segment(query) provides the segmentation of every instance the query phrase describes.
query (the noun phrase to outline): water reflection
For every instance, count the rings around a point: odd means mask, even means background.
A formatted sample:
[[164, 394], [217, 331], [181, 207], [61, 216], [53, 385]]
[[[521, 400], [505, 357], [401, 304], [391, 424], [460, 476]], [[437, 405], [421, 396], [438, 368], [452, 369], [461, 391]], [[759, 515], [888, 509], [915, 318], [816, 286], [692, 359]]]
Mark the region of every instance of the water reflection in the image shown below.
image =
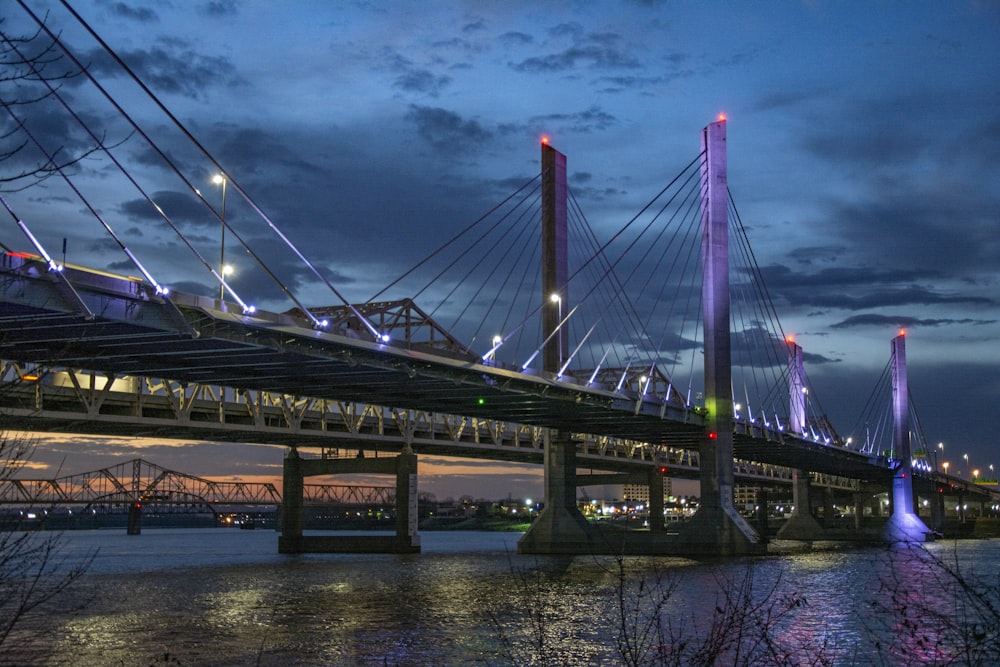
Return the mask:
[[[957, 553], [963, 574], [974, 564], [995, 563], [1000, 550], [998, 541], [929, 546], [927, 551], [902, 552], [874, 549], [803, 554], [788, 557], [700, 563], [676, 558], [548, 557], [510, 555], [508, 543], [491, 534], [424, 535], [425, 553], [418, 556], [313, 555], [293, 557], [275, 555], [274, 535], [207, 531], [157, 536], [163, 560], [131, 569], [105, 552], [103, 571], [87, 575], [65, 603], [96, 596], [81, 616], [62, 616], [59, 604], [32, 622], [30, 636], [53, 647], [49, 665], [148, 665], [167, 656], [184, 665], [349, 665], [616, 664], [622, 650], [662, 659], [674, 638], [683, 637], [692, 645], [724, 623], [743, 622], [745, 632], [764, 627], [771, 633], [772, 653], [792, 664], [938, 664], [951, 660], [955, 647], [974, 638], [970, 633], [996, 631], [953, 622], [978, 612], [973, 599], [960, 608], [941, 604], [955, 595], [958, 580], [941, 576], [939, 560]], [[207, 565], [169, 559], [172, 552], [196, 553], [201, 545], [212, 555]], [[240, 552], [241, 565], [217, 566], [217, 553]], [[18, 653], [0, 657], [7, 664], [18, 664]], [[753, 612], [720, 617], [719, 610]]]

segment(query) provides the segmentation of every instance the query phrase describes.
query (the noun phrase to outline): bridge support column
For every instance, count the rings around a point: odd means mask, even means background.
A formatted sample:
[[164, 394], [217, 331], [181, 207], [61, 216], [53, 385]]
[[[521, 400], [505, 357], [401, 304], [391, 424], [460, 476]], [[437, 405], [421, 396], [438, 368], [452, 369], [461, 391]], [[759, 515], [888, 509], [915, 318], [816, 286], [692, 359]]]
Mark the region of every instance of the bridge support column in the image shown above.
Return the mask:
[[664, 518], [664, 475], [657, 469], [652, 469], [647, 473], [649, 502], [648, 508], [649, 522], [649, 528], [651, 533], [661, 533], [665, 532]]
[[860, 493], [855, 493], [853, 498], [854, 508], [854, 527], [856, 531], [861, 531], [863, 527], [866, 494]]
[[811, 479], [808, 472], [801, 470], [795, 470], [793, 474], [793, 500], [794, 508], [791, 516], [785, 524], [777, 533], [777, 538], [785, 540], [804, 540], [808, 541], [821, 539], [824, 530], [812, 514]]
[[547, 554], [578, 554], [605, 553], [598, 546], [598, 535], [596, 530], [579, 511], [576, 501], [576, 447], [565, 432], [548, 428], [544, 445], [544, 468], [545, 502], [544, 508], [518, 543], [518, 553]]
[[396, 547], [393, 551], [399, 553], [419, 551], [420, 547], [420, 539], [418, 526], [417, 456], [411, 451], [405, 451], [396, 458]]
[[[293, 447], [284, 462], [282, 516], [282, 534], [279, 538], [279, 553], [419, 553], [420, 542], [417, 530], [417, 457], [411, 450], [394, 457], [331, 459], [302, 459]], [[303, 479], [307, 476], [369, 473], [394, 475], [396, 479], [396, 531], [394, 535], [303, 536]]]
[[727, 164], [725, 120], [721, 120], [704, 127], [701, 141], [705, 157], [701, 175], [702, 244], [701, 251], [703, 272], [702, 299], [704, 314], [704, 357], [706, 432], [699, 446], [700, 486], [700, 508], [682, 530], [681, 539], [692, 552], [722, 555], [759, 552], [765, 549], [757, 533], [733, 507], [733, 408], [731, 358]]
[[127, 520], [127, 535], [137, 535], [141, 534], [141, 513], [142, 515], [141, 504], [138, 502], [134, 502], [129, 505]]
[[835, 523], [834, 494], [832, 489], [828, 488], [823, 488], [821, 491], [821, 497], [823, 509], [823, 526], [828, 529], [834, 527]]
[[930, 499], [929, 503], [931, 512], [931, 527], [936, 531], [943, 532], [945, 524], [945, 497], [943, 493], [934, 493]]
[[909, 403], [905, 348], [905, 333], [901, 332], [892, 342], [894, 434], [894, 458], [899, 462], [894, 474], [892, 486], [892, 513], [883, 533], [883, 537], [890, 542], [923, 542], [931, 532], [913, 510], [913, 489], [909, 415]]
[[292, 447], [284, 459], [283, 468], [281, 518], [281, 535], [279, 539], [279, 553], [300, 553], [303, 533], [303, 514], [304, 510], [303, 493], [304, 480], [301, 467], [302, 462], [296, 448]]

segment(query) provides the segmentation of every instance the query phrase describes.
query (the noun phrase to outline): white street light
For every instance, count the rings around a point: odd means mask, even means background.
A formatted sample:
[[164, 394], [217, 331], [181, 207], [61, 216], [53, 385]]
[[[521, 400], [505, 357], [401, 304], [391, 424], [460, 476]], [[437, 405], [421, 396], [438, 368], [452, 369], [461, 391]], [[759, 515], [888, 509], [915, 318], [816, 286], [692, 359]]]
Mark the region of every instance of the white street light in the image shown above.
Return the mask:
[[[220, 174], [215, 174], [212, 179], [213, 184], [222, 185], [222, 202], [220, 219], [221, 219], [220, 259], [219, 264], [219, 269], [220, 275], [225, 276], [227, 268], [225, 264], [225, 237], [226, 227], [225, 223], [227, 182], [226, 178]], [[220, 283], [219, 292], [219, 300], [224, 299], [224, 286]]]
[[561, 309], [561, 298], [558, 293], [554, 293], [550, 296], [550, 300], [557, 305], [557, 325], [556, 329], [557, 341], [558, 363], [557, 365], [561, 370], [563, 353], [562, 348], [562, 337], [561, 326], [562, 322]]

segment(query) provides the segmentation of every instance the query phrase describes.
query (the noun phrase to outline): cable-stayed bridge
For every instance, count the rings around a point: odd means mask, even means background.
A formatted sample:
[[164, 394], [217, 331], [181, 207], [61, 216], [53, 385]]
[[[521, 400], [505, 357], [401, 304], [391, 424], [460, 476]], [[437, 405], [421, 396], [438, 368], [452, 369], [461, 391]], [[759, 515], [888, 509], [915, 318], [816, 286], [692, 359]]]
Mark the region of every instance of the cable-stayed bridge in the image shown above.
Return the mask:
[[[235, 433], [239, 418], [256, 428], [276, 408], [292, 426], [279, 437], [294, 447], [286, 464], [286, 492], [312, 473], [370, 471], [397, 475], [397, 499], [415, 493], [416, 453], [430, 450], [545, 462], [546, 510], [522, 543], [525, 551], [594, 551], [596, 537], [575, 510], [576, 471], [582, 461], [600, 470], [639, 472], [654, 488], [675, 452], [696, 452], [703, 508], [681, 537], [695, 551], [747, 552], [759, 549], [759, 534], [733, 509], [734, 459], [793, 470], [796, 492], [807, 499], [810, 472], [893, 486], [894, 516], [913, 516], [911, 431], [902, 336], [894, 344], [893, 427], [880, 430], [889, 441], [843, 439], [829, 424], [805, 372], [801, 350], [780, 328], [728, 187], [724, 118], [704, 128], [700, 152], [634, 216], [607, 234], [592, 227], [568, 185], [565, 156], [543, 142], [539, 174], [371, 297], [349, 299], [319, 264], [273, 221], [240, 183], [194, 138], [119, 58], [115, 59], [191, 142], [202, 164], [221, 174], [222, 206], [211, 204], [187, 171], [118, 105], [57, 37], [48, 35], [153, 151], [222, 233], [219, 247], [187, 232], [133, 175], [64, 97], [39, 74], [44, 102], [70, 115], [93, 140], [94, 154], [159, 220], [181, 250], [170, 257], [139, 257], [65, 169], [56, 173], [94, 218], [100, 237], [114, 241], [139, 278], [58, 262], [53, 239], [33, 232], [34, 222], [18, 216], [16, 201], [2, 200], [12, 220], [0, 271], [0, 355], [21, 369], [9, 393], [24, 424], [62, 421], [81, 430], [147, 429], [156, 400], [134, 388], [135, 402], [123, 401], [115, 386], [161, 382], [172, 387], [163, 414], [190, 429], [201, 391], [213, 386], [243, 398], [231, 419], [226, 405], [203, 423], [206, 432]], [[300, 459], [297, 449], [331, 424], [326, 405], [386, 406], [400, 426], [399, 460], [394, 463]], [[420, 429], [445, 430], [450, 419], [474, 419], [501, 444], [506, 436], [532, 446], [467, 447], [457, 442], [430, 445]], [[227, 248], [256, 265], [251, 271], [268, 280], [269, 309], [259, 308], [224, 268]], [[47, 409], [58, 393], [46, 379], [84, 399], [87, 416], [73, 421]], [[54, 163], [54, 150], [36, 136], [14, 108], [6, 110], [44, 164]], [[202, 295], [174, 291], [169, 284], [191, 274], [188, 265], [215, 281]], [[307, 302], [281, 270], [290, 256], [315, 284]], [[283, 549], [308, 548], [294, 522], [286, 526]], [[235, 223], [249, 216], [264, 224], [268, 241]], [[908, 520], [894, 535], [922, 535], [921, 525]], [[650, 545], [669, 549], [671, 541], [659, 535]], [[351, 407], [338, 409], [351, 432]], [[401, 523], [400, 534], [412, 537], [412, 528]]]
[[[211, 385], [244, 397], [281, 396], [282, 404], [269, 406], [296, 427], [288, 430], [288, 444], [306, 443], [310, 416], [324, 433], [336, 419], [316, 415], [319, 400], [337, 405], [346, 431], [358, 443], [363, 418], [350, 427], [350, 405], [388, 405], [402, 408], [392, 414], [404, 438], [399, 448], [412, 450], [421, 415], [459, 415], [492, 425], [517, 424], [510, 439], [532, 453], [525, 458], [516, 446], [494, 453], [498, 459], [535, 460], [546, 445], [540, 429], [591, 436], [573, 439], [574, 457], [597, 453], [600, 468], [617, 471], [643, 464], [651, 468], [675, 462], [668, 452], [698, 451], [703, 461], [706, 440], [712, 446], [721, 432], [709, 429], [710, 408], [686, 401], [667, 379], [656, 388], [648, 375], [630, 379], [628, 371], [605, 374], [626, 379], [614, 385], [570, 375], [565, 362], [554, 372], [497, 362], [498, 342], [481, 355], [472, 355], [411, 304], [373, 304], [312, 311], [314, 322], [299, 313], [269, 313], [204, 296], [164, 293], [145, 281], [46, 262], [41, 256], [11, 253], [4, 256], [2, 356], [30, 362], [32, 368], [8, 366], [12, 397], [19, 386], [22, 414], [40, 414], [56, 400], [53, 384], [82, 401], [89, 415], [76, 421], [113, 433], [112, 420], [96, 417], [115, 413], [116, 394], [143, 397], [144, 392], [120, 385], [167, 377], [174, 384], [160, 408], [173, 423], [199, 421], [197, 388]], [[732, 455], [748, 461], [863, 480], [886, 481], [892, 477], [887, 456], [856, 450], [826, 433], [820, 438], [804, 413], [804, 376], [786, 371], [785, 394], [790, 410], [773, 418], [744, 416], [731, 398], [732, 453], [727, 468], [732, 471]], [[155, 409], [152, 391], [142, 399], [117, 406], [118, 425], [133, 432], [141, 426], [142, 409]], [[241, 418], [254, 429], [267, 423], [265, 404], [244, 399]], [[453, 434], [450, 441], [433, 451], [463, 453], [445, 416], [439, 425], [424, 424], [422, 430]], [[40, 367], [60, 382], [31, 382]], [[222, 415], [217, 422], [199, 419], [222, 428], [239, 420]], [[596, 440], [612, 447], [586, 446], [577, 454], [578, 442]], [[552, 326], [556, 334], [565, 317]], [[493, 441], [504, 441], [494, 429]]]

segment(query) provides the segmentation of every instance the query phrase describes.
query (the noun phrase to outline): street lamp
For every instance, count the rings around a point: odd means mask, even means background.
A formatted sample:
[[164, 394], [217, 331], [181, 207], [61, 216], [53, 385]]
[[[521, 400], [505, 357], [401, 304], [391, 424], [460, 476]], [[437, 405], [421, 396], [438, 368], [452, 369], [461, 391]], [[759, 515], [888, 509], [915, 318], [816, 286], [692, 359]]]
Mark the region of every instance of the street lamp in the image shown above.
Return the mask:
[[939, 451], [938, 460], [943, 457], [944, 450], [944, 446], [943, 442], [939, 442], [937, 446]]
[[949, 465], [950, 467], [950, 462], [946, 461], [942, 463], [943, 470], [944, 468], [944, 472], [947, 476]]
[[549, 299], [557, 305], [557, 326], [555, 332], [557, 336], [557, 341], [558, 363], [559, 369], [561, 369], [563, 352], [562, 351], [562, 337], [561, 326], [562, 322], [561, 309], [561, 296], [557, 293], [553, 293]]
[[[215, 174], [212, 179], [213, 184], [222, 185], [222, 200], [220, 220], [221, 220], [220, 257], [219, 266], [219, 271], [221, 276], [226, 276], [225, 253], [225, 241], [226, 225], [225, 226], [226, 205], [227, 179], [221, 174]], [[224, 297], [224, 285], [220, 283], [219, 292], [219, 298], [221, 301]]]
[[966, 469], [968, 470], [969, 461], [969, 457], [967, 453], [965, 453], [964, 455], [963, 453], [963, 458], [966, 464]]

